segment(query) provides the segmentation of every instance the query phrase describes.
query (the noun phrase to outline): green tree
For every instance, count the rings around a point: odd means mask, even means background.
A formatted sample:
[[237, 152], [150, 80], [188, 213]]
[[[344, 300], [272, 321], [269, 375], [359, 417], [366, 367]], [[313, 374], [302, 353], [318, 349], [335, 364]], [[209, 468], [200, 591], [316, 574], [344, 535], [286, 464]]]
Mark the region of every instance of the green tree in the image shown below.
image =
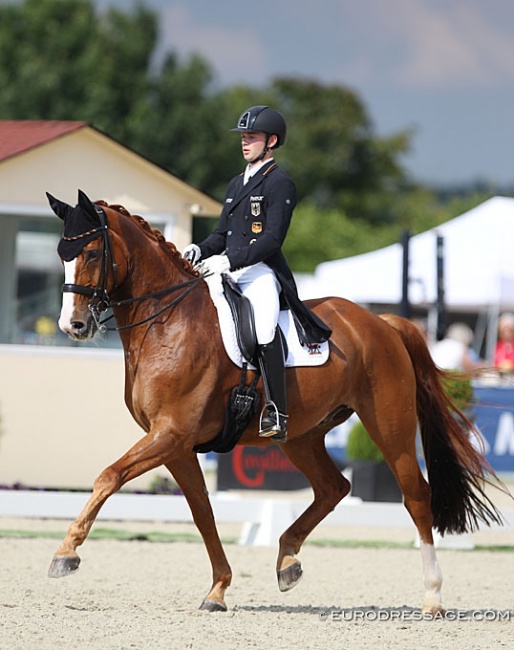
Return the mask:
[[146, 95], [148, 84], [147, 72], [156, 37], [155, 16], [141, 5], [137, 6], [132, 16], [112, 9], [103, 17], [96, 16], [91, 2], [86, 0], [26, 0], [21, 3], [0, 5], [0, 84], [4, 91], [0, 95], [0, 117], [7, 119], [62, 119], [87, 120], [116, 137], [123, 139], [126, 135], [126, 118]]
[[92, 0], [25, 0], [19, 3], [0, 4], [0, 119], [55, 119], [88, 121], [114, 138], [188, 181], [207, 190], [219, 189], [221, 181], [220, 165], [215, 156], [227, 156], [226, 148], [215, 146], [223, 141], [218, 118], [225, 99], [210, 92], [212, 73], [208, 63], [196, 55], [183, 62], [171, 51], [157, 69], [152, 71], [152, 57], [157, 44], [158, 31], [156, 14], [139, 3], [129, 12], [110, 8], [104, 15], [96, 14]]
[[131, 127], [128, 140], [135, 149], [188, 182], [220, 198], [224, 193], [229, 174], [236, 173], [238, 159], [235, 139], [233, 147], [227, 146], [226, 130], [220, 117], [225, 113], [225, 95], [209, 92], [213, 82], [212, 70], [200, 56], [193, 56], [183, 63], [172, 53], [168, 53], [159, 73], [153, 77], [147, 103], [142, 107], [140, 112], [131, 116]]

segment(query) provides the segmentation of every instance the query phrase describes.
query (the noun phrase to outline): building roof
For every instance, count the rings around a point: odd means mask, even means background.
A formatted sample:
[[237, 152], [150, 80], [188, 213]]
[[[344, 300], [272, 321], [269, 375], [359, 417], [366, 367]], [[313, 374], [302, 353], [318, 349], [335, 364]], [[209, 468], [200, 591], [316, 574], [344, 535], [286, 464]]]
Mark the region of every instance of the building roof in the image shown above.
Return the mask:
[[0, 120], [0, 162], [39, 146], [90, 125], [84, 121], [59, 121], [55, 120], [35, 121], [24, 120], [20, 121]]
[[[75, 185], [82, 187], [89, 183], [96, 196], [109, 197], [123, 203], [129, 210], [166, 213], [170, 211], [189, 219], [195, 206], [200, 210], [193, 213], [213, 217], [219, 215], [221, 207], [218, 201], [149, 159], [115, 140], [86, 121], [42, 120], [26, 120], [16, 121], [0, 120], [0, 171], [3, 179], [10, 179], [0, 185], [0, 208], [3, 200], [11, 211], [11, 202], [20, 202], [19, 175], [19, 162], [32, 170], [32, 178], [29, 193], [33, 198], [29, 201], [25, 192], [23, 201], [33, 204], [40, 203], [35, 197], [41, 195], [51, 186], [56, 191], [66, 192], [72, 177]], [[88, 158], [78, 156], [72, 172], [67, 166], [70, 153], [77, 151], [77, 146], [88, 150]], [[117, 163], [114, 178], [112, 168], [109, 169], [109, 184], [106, 188], [107, 176], [99, 174], [98, 167], [103, 169], [114, 156]], [[149, 192], [147, 182], [141, 179], [142, 163], [157, 185]], [[132, 189], [138, 187], [139, 198], [127, 197], [128, 186], [132, 183]], [[60, 150], [56, 157], [51, 152], [56, 146]], [[46, 150], [51, 151], [45, 161]], [[33, 183], [35, 174], [38, 182]]]

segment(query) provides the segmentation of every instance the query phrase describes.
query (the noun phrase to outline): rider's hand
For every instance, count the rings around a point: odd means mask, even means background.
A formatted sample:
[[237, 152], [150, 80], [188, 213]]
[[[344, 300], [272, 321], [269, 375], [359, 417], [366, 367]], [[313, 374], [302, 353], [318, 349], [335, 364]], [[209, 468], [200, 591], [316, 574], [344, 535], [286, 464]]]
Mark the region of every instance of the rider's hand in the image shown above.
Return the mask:
[[188, 260], [191, 264], [195, 265], [199, 261], [201, 257], [201, 252], [199, 246], [195, 244], [190, 244], [184, 249], [183, 253], [183, 257]]
[[204, 274], [220, 274], [226, 272], [230, 270], [230, 261], [226, 255], [214, 255], [204, 260], [200, 265], [199, 270]]

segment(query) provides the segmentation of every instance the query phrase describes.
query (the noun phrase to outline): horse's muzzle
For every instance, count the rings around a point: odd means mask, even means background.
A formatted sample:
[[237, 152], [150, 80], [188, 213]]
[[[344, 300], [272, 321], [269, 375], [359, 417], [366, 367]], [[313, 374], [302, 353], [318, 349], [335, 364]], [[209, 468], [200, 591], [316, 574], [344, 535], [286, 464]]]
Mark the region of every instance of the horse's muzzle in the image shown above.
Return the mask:
[[90, 315], [87, 319], [73, 318], [66, 324], [59, 323], [60, 329], [72, 339], [78, 341], [86, 341], [92, 339], [97, 330], [96, 325], [93, 318]]

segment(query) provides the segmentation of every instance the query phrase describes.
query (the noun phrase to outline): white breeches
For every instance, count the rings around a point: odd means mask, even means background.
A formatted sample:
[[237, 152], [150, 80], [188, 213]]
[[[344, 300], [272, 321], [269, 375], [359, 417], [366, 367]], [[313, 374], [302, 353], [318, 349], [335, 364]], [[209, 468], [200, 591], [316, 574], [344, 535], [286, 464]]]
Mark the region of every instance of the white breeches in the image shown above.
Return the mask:
[[249, 300], [253, 307], [257, 340], [260, 345], [269, 344], [274, 338], [279, 316], [280, 306], [279, 295], [281, 290], [280, 285], [272, 269], [264, 263], [260, 263], [228, 273], [238, 285], [241, 291]]

